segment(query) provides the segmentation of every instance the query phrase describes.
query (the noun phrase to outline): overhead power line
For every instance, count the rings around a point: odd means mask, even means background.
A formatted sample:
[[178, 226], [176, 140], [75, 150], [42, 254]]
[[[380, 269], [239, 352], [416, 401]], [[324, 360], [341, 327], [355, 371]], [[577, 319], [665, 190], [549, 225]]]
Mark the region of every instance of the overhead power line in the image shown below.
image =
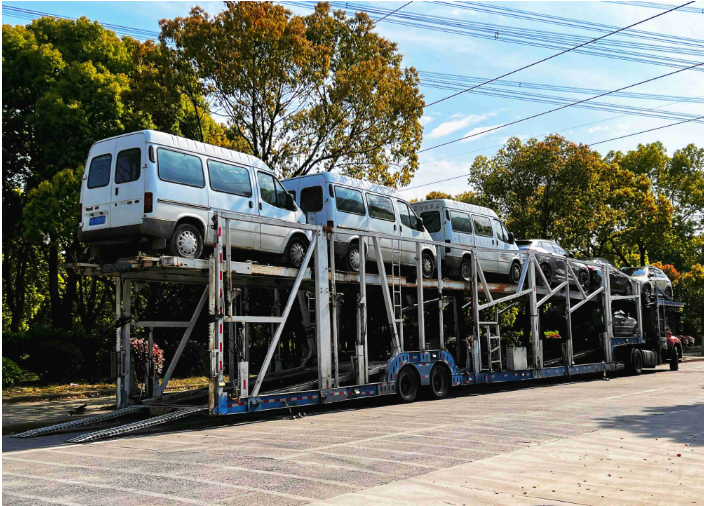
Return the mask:
[[644, 84], [685, 71], [686, 70], [704, 65], [704, 61], [691, 67], [678, 70], [652, 78], [630, 85], [608, 92], [607, 92], [585, 99], [553, 109], [511, 122], [468, 135], [460, 138], [423, 149], [418, 151], [418, 153], [426, 152], [444, 146], [469, 138], [484, 134], [493, 131], [554, 112], [583, 103], [620, 91]]
[[[607, 1], [604, 3], [610, 3], [618, 5], [641, 7], [648, 8], [664, 10], [672, 7], [668, 4], [663, 4], [651, 2], [639, 1]], [[702, 14], [704, 13], [704, 9], [700, 9], [695, 7], [686, 7], [680, 11], [685, 12]]]
[[537, 61], [497, 77], [471, 87], [459, 92], [455, 93], [426, 105], [426, 108], [437, 104], [454, 97], [503, 78], [562, 55], [576, 50], [588, 44], [594, 43], [600, 40], [624, 31], [628, 29], [641, 24], [645, 22], [656, 18], [694, 2], [692, 1], [685, 4], [673, 8], [667, 11], [650, 17], [622, 28], [615, 30], [596, 38]]
[[374, 26], [381, 22], [388, 17], [394, 14], [412, 3], [414, 1], [410, 1], [393, 11], [382, 17], [374, 22]]
[[658, 127], [646, 130], [613, 138], [592, 143], [587, 146], [592, 146], [625, 138], [630, 137], [637, 135], [675, 126], [693, 121], [697, 119], [703, 119], [704, 116], [700, 116], [697, 118], [692, 119]]

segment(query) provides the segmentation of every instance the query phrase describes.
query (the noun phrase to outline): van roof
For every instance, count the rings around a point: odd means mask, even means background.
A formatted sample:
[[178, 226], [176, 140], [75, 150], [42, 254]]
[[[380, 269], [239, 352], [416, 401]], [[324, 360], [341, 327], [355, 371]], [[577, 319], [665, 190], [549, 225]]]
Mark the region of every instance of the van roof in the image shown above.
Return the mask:
[[318, 176], [318, 177], [322, 176], [327, 182], [334, 183], [338, 183], [357, 188], [361, 190], [365, 190], [387, 195], [392, 196], [397, 198], [401, 198], [395, 189], [385, 186], [372, 183], [367, 181], [329, 172], [318, 172], [287, 179], [284, 181], [295, 181]]
[[447, 208], [461, 210], [475, 213], [476, 214], [493, 217], [498, 219], [496, 212], [489, 208], [465, 203], [448, 199], [429, 199], [431, 200], [420, 201], [412, 204], [412, 206], [420, 206], [429, 203], [440, 203]]
[[251, 155], [205, 143], [154, 130], [142, 130], [108, 138], [97, 141], [95, 144], [105, 141], [139, 133], [144, 134], [146, 143], [152, 143], [184, 150], [233, 162], [271, 171], [271, 169], [261, 160]]

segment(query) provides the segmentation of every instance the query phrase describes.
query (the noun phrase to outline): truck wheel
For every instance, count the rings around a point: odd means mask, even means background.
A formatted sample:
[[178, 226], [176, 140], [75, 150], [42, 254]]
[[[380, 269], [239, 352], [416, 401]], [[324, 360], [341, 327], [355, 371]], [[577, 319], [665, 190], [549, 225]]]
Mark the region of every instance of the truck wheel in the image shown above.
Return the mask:
[[464, 256], [462, 259], [460, 269], [460, 276], [463, 281], [470, 282], [472, 281], [472, 277], [471, 273], [472, 269], [471, 262], [471, 258], [468, 256]]
[[397, 380], [397, 392], [402, 401], [406, 403], [410, 403], [414, 401], [417, 395], [419, 386], [418, 382], [418, 378], [414, 371], [409, 367], [405, 367], [399, 372]]
[[670, 352], [670, 358], [669, 363], [671, 372], [672, 371], [677, 371], [679, 368], [679, 358], [676, 346], [673, 346]]
[[200, 231], [194, 226], [190, 224], [179, 224], [176, 228], [168, 243], [168, 248], [171, 255], [186, 258], [200, 258], [203, 251], [203, 240]]
[[432, 278], [435, 270], [434, 260], [432, 255], [427, 251], [422, 253], [422, 260], [421, 264], [422, 266], [422, 272], [423, 278], [427, 279]]
[[446, 368], [440, 364], [436, 364], [431, 371], [430, 376], [430, 380], [431, 394], [434, 399], [441, 399], [446, 397], [450, 386], [450, 378]]
[[302, 238], [298, 237], [293, 237], [289, 242], [286, 251], [286, 261], [291, 267], [300, 268], [305, 258], [307, 252], [308, 246]]
[[361, 266], [361, 255], [359, 246], [360, 245], [356, 242], [349, 245], [348, 250], [344, 258], [345, 267], [347, 271], [356, 272], [360, 272]]
[[643, 366], [643, 357], [642, 353], [640, 349], [634, 348], [631, 353], [630, 361], [629, 366], [629, 370], [630, 374], [637, 376], [642, 374]]

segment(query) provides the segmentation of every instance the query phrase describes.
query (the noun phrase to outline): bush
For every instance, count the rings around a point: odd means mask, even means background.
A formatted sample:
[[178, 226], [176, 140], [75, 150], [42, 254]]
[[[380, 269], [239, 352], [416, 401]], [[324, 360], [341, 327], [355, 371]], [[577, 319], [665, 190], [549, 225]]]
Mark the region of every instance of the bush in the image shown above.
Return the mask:
[[2, 361], [2, 387], [5, 388], [14, 386], [18, 384], [21, 380], [23, 373], [19, 366], [12, 360], [3, 356]]

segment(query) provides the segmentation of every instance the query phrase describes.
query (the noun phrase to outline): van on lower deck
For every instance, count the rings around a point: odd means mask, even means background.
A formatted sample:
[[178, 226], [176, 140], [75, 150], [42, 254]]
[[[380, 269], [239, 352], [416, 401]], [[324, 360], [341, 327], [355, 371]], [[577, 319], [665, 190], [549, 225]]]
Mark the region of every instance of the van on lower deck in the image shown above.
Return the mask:
[[[425, 229], [422, 220], [418, 218], [409, 204], [400, 198], [394, 189], [345, 176], [324, 172], [284, 180], [283, 185], [293, 195], [302, 211], [307, 215], [309, 223], [331, 226], [342, 229], [348, 228], [383, 233], [396, 236], [400, 239], [407, 238], [433, 240]], [[349, 234], [336, 233], [335, 254], [341, 259], [343, 268], [355, 272], [360, 271], [361, 261], [359, 243], [360, 235], [351, 229]], [[380, 245], [384, 261], [391, 262], [394, 246], [400, 254], [400, 265], [416, 266], [416, 242], [400, 241], [400, 243], [389, 239], [380, 239]], [[421, 252], [423, 277], [431, 278], [435, 270], [435, 246], [423, 244]], [[366, 239], [367, 248], [367, 259], [376, 260], [376, 254], [370, 240]]]
[[[411, 204], [411, 206], [424, 222], [426, 228], [435, 241], [468, 246], [475, 246], [483, 248], [477, 250], [477, 259], [483, 272], [507, 275], [513, 283], [519, 283], [522, 265], [513, 234], [509, 233], [496, 213], [488, 208], [445, 199], [434, 199]], [[443, 265], [450, 275], [467, 281], [471, 281], [471, 264], [469, 251], [448, 246], [442, 254]]]
[[82, 182], [80, 203], [82, 219], [79, 228], [80, 238], [87, 244], [99, 248], [102, 259], [110, 257], [124, 245], [131, 245], [135, 251], [166, 250], [172, 255], [189, 258], [201, 257], [205, 245], [215, 243], [215, 232], [211, 226], [214, 211], [221, 210], [279, 220], [280, 226], [230, 220], [234, 248], [281, 255], [291, 265], [300, 266], [310, 239], [303, 231], [288, 227], [287, 223], [305, 223], [305, 217], [270, 169], [260, 160], [249, 155], [160, 132], [147, 130], [101, 140], [91, 147]]

